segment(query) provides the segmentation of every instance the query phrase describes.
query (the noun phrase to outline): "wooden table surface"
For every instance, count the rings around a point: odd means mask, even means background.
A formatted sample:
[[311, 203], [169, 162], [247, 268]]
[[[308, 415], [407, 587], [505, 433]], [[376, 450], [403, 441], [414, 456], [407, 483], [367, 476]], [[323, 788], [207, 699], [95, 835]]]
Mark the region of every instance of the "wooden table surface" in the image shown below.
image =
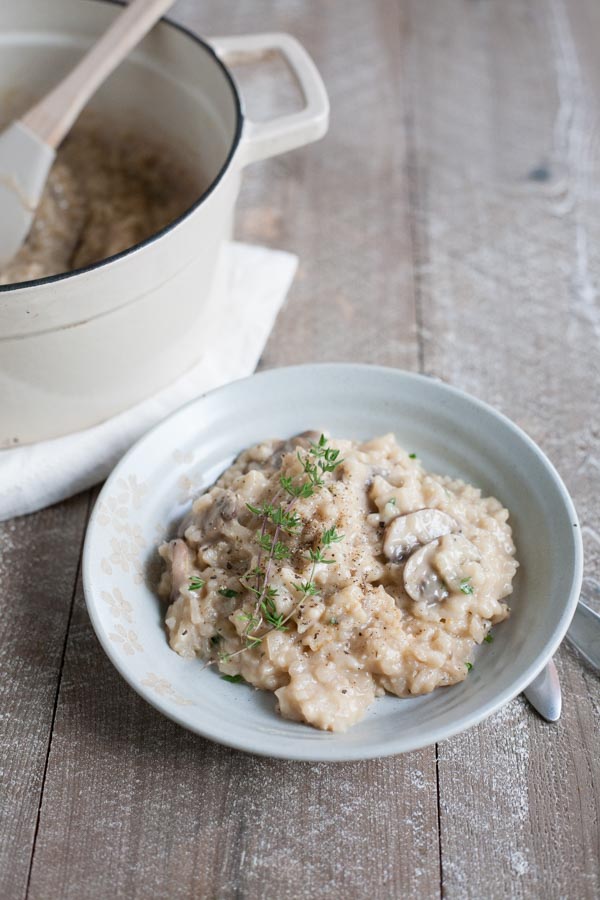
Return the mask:
[[[598, 117], [600, 107], [599, 0], [327, 0], [181, 0], [173, 16], [206, 35], [283, 29], [296, 35], [312, 53], [328, 86], [332, 108], [331, 130], [324, 142], [248, 169], [239, 208], [237, 233], [242, 239], [294, 250], [301, 258], [299, 273], [264, 354], [262, 367], [307, 361], [346, 360], [380, 363], [433, 374], [490, 402], [525, 428], [556, 464], [574, 497], [582, 521], [586, 553], [585, 597], [600, 606], [600, 298], [600, 163]], [[520, 698], [478, 727], [432, 748], [393, 758], [354, 764], [301, 764], [255, 758], [206, 742], [163, 718], [126, 686], [101, 651], [84, 609], [79, 555], [94, 493], [87, 492], [50, 509], [0, 525], [2, 772], [0, 891], [1, 898], [266, 898], [276, 900], [315, 898], [597, 898], [599, 894], [599, 680], [565, 645], [556, 657], [564, 694], [564, 712], [558, 725], [544, 724]], [[258, 70], [243, 75], [256, 116], [298, 102], [286, 79]]]

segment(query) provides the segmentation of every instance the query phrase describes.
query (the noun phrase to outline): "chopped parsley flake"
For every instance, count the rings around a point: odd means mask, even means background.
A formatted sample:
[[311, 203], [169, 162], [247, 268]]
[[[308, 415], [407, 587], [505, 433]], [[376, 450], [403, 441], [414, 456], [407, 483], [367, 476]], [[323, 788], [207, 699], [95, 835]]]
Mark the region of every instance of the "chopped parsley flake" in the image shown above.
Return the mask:
[[232, 589], [226, 588], [219, 588], [218, 593], [223, 596], [230, 599], [238, 596], [240, 593]]
[[461, 580], [460, 585], [460, 591], [467, 595], [471, 595], [474, 593], [474, 589], [470, 582], [470, 576]]
[[415, 459], [417, 458], [417, 454], [413, 452], [414, 453], [410, 453], [409, 456], [410, 459]]
[[468, 671], [471, 671], [473, 667], [472, 663], [468, 662], [466, 662], [465, 665]]
[[245, 683], [245, 680], [241, 674], [231, 675], [223, 674], [225, 675], [221, 675], [222, 680], [232, 683]]
[[493, 641], [493, 637], [491, 634], [487, 634], [484, 639], [485, 642], [488, 643], [492, 643]]
[[194, 576], [189, 579], [189, 583], [188, 588], [192, 591], [196, 591], [201, 590], [204, 585], [205, 585], [205, 581], [201, 578], [196, 576]]

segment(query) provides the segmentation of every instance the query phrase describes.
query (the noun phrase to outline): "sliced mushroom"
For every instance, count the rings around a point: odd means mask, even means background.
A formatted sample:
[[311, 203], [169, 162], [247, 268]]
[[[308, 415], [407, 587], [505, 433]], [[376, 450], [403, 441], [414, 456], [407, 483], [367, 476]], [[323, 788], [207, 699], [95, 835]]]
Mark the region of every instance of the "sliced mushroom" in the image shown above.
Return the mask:
[[291, 450], [298, 446], [299, 446], [305, 449], [309, 448], [311, 444], [318, 444], [321, 437], [321, 433], [313, 430], [307, 430], [292, 437], [287, 443], [291, 443]]
[[439, 602], [448, 597], [448, 591], [444, 582], [433, 567], [433, 560], [438, 550], [440, 541], [435, 540], [414, 551], [406, 562], [403, 573], [404, 585], [407, 594], [415, 601], [425, 601], [429, 603]]
[[215, 499], [212, 505], [207, 508], [198, 522], [198, 526], [202, 532], [203, 539], [208, 540], [214, 540], [222, 534], [222, 529], [224, 524], [234, 519], [238, 512], [238, 500], [237, 496], [233, 491], [226, 489], [215, 489]]
[[209, 544], [215, 542], [222, 536], [224, 525], [234, 519], [240, 511], [238, 497], [236, 493], [228, 489], [213, 488], [210, 492], [201, 496], [181, 522], [178, 531], [178, 536], [184, 537], [193, 544]]
[[448, 515], [440, 510], [433, 508], [426, 508], [404, 515], [398, 516], [389, 523], [385, 532], [384, 545], [384, 553], [390, 561], [398, 563], [417, 546], [426, 544], [443, 536], [457, 531], [459, 527], [457, 522]]
[[193, 566], [192, 552], [186, 543], [180, 539], [176, 539], [170, 542], [171, 552], [171, 601], [175, 600], [179, 594], [182, 587], [187, 587]]
[[272, 464], [276, 470], [281, 467], [283, 456], [287, 453], [292, 452], [300, 448], [308, 450], [312, 442], [317, 444], [320, 438], [320, 433], [315, 431], [305, 431], [286, 440], [278, 442], [272, 454]]

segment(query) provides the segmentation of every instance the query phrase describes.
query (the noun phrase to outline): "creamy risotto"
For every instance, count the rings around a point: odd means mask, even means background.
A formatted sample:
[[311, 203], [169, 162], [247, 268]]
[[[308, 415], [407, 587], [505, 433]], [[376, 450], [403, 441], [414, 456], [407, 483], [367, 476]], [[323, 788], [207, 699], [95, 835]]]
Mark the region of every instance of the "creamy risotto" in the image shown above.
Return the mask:
[[0, 270], [0, 284], [18, 283], [66, 272], [90, 265], [139, 243], [164, 227], [184, 212], [199, 194], [199, 186], [178, 161], [158, 143], [141, 134], [118, 132], [109, 124], [103, 125], [84, 115], [60, 147], [51, 170], [27, 239], [14, 258]]
[[286, 441], [268, 440], [244, 451], [213, 487], [196, 500], [177, 537], [158, 548], [165, 565], [159, 591], [170, 603], [165, 618], [171, 648], [184, 657], [200, 657], [228, 678], [274, 692], [282, 716], [333, 731], [343, 731], [361, 719], [375, 698], [387, 692], [401, 697], [424, 693], [462, 681], [470, 671], [473, 648], [488, 638], [490, 628], [510, 615], [505, 603], [518, 565], [506, 508], [465, 482], [427, 472], [415, 455], [402, 449], [391, 434], [362, 443], [306, 433]]

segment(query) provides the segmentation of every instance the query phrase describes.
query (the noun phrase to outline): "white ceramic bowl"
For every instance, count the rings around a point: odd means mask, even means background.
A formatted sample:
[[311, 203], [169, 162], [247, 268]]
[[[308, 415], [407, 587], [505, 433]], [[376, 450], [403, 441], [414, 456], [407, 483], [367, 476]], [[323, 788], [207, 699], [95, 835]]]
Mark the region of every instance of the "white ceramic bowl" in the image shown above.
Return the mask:
[[[575, 509], [562, 481], [543, 453], [517, 426], [486, 405], [439, 381], [395, 370], [356, 365], [334, 364], [303, 366], [268, 371], [209, 393], [179, 410], [139, 441], [118, 465], [104, 487], [90, 521], [84, 549], [83, 574], [86, 599], [93, 626], [108, 656], [130, 685], [161, 712], [192, 731], [231, 746], [263, 755], [306, 760], [353, 760], [403, 752], [437, 742], [480, 722], [524, 689], [556, 651], [570, 623], [579, 594], [582, 574], [582, 547]], [[510, 602], [512, 616], [494, 631], [494, 643], [480, 647], [473, 670], [464, 683], [413, 699], [378, 698], [364, 720], [345, 734], [322, 733], [308, 726], [284, 720], [275, 713], [273, 695], [221, 680], [215, 669], [202, 669], [202, 662], [181, 659], [168, 646], [163, 626], [164, 608], [155, 593], [157, 570], [156, 545], [189, 508], [190, 498], [208, 487], [243, 447], [269, 437], [285, 437], [310, 428], [328, 430], [332, 435], [364, 439], [393, 430], [402, 446], [418, 453], [427, 469], [464, 478], [499, 498], [510, 511], [520, 568]]]

